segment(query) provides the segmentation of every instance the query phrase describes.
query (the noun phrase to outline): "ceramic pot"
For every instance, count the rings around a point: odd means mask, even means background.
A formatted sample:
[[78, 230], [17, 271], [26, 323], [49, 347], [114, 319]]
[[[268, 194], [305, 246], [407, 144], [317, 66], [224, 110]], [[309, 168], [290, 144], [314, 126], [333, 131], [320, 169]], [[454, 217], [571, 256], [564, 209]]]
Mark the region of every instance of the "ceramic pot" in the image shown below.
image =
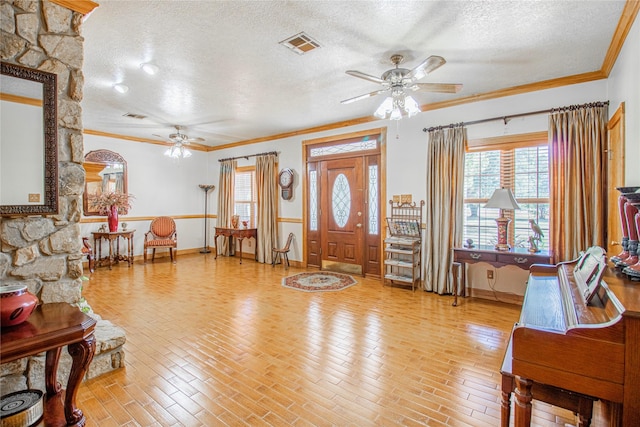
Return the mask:
[[0, 298], [1, 326], [4, 327], [17, 325], [27, 320], [34, 310], [38, 302], [38, 298], [27, 290], [27, 285], [9, 285], [5, 286], [0, 286]]
[[118, 210], [117, 206], [113, 205], [112, 205], [107, 213], [108, 221], [109, 232], [117, 232], [118, 228]]

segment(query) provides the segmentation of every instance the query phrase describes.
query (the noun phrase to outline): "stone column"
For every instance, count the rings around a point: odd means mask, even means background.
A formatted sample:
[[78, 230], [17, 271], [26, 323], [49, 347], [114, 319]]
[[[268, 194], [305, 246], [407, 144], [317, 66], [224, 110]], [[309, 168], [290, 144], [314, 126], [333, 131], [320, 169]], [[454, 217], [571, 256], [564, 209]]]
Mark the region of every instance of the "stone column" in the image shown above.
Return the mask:
[[[0, 284], [22, 284], [39, 297], [41, 303], [63, 302], [80, 305], [83, 273], [80, 228], [79, 223], [82, 213], [82, 195], [84, 190], [85, 172], [82, 166], [84, 155], [81, 107], [84, 79], [82, 70], [83, 58], [83, 39], [81, 35], [82, 14], [45, 0], [13, 0], [0, 3], [0, 22], [1, 38], [0, 57], [2, 61], [57, 74], [59, 211], [56, 215], [10, 218], [0, 216]], [[29, 387], [43, 388], [44, 382], [39, 374], [37, 358], [32, 358], [28, 365], [25, 359], [0, 366], [0, 387], [3, 393], [26, 388], [28, 379]], [[95, 336], [100, 341], [99, 329], [113, 335], [106, 337], [107, 345], [101, 349], [110, 360], [110, 369], [94, 370], [92, 376], [124, 365], [122, 346], [124, 342], [124, 331], [103, 320]], [[104, 364], [96, 355], [99, 365]]]

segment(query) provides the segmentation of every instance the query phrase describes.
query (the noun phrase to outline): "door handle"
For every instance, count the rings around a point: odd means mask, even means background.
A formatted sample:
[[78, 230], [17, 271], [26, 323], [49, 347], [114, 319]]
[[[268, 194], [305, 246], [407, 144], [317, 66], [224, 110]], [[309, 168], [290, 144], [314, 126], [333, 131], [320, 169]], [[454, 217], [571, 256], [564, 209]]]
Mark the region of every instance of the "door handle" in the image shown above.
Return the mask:
[[359, 223], [355, 225], [357, 226], [356, 227], [360, 228], [363, 226], [361, 225], [363, 224]]

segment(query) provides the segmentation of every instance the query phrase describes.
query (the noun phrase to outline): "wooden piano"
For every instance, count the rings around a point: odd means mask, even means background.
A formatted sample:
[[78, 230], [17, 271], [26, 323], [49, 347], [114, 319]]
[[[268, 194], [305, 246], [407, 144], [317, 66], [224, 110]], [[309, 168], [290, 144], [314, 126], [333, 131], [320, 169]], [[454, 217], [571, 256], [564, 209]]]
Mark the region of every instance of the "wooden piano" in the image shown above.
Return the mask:
[[604, 250], [598, 247], [592, 247], [576, 260], [555, 265], [532, 264], [520, 320], [514, 327], [502, 367], [502, 426], [509, 425], [511, 391], [515, 388], [515, 427], [529, 426], [531, 421], [531, 399], [538, 399], [579, 412], [579, 426], [589, 426], [592, 401], [601, 399], [607, 407], [611, 426], [637, 426], [640, 421], [640, 283], [634, 282], [607, 266]]

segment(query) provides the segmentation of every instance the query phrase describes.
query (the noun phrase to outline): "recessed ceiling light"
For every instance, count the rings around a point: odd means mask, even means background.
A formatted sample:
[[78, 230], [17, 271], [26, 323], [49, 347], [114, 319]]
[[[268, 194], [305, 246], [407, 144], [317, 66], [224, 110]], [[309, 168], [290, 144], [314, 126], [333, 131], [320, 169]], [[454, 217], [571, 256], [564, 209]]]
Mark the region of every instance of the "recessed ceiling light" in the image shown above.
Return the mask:
[[141, 66], [142, 70], [146, 72], [146, 73], [150, 75], [154, 75], [159, 71], [159, 67], [153, 64], [149, 63], [142, 63]]
[[116, 91], [122, 94], [126, 93], [129, 89], [129, 87], [123, 84], [115, 84], [113, 87]]

